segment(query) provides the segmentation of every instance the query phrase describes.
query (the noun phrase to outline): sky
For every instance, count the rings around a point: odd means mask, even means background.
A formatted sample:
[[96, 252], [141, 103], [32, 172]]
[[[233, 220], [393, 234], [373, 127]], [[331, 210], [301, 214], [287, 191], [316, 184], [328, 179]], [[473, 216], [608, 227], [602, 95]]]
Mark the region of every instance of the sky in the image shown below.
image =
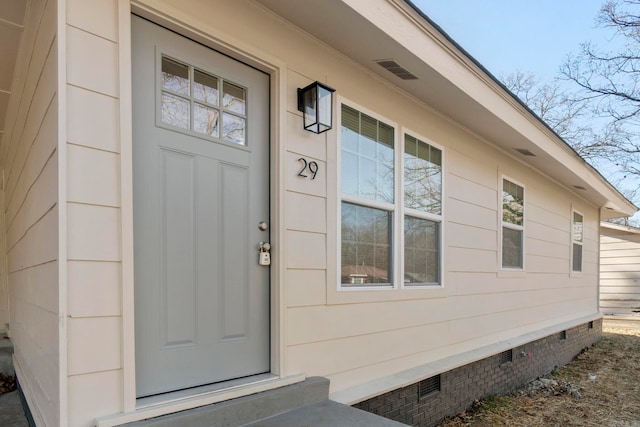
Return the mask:
[[525, 72], [534, 72], [542, 81], [549, 81], [558, 75], [558, 70], [567, 54], [579, 52], [581, 42], [591, 41], [603, 46], [608, 42], [608, 32], [596, 26], [596, 16], [605, 0], [411, 0], [415, 4], [471, 55], [494, 75], [499, 78], [518, 70]]
[[[474, 58], [499, 80], [514, 72], [534, 73], [540, 82], [549, 82], [560, 76], [560, 69], [568, 54], [579, 54], [581, 43], [590, 42], [603, 49], [617, 50], [616, 45], [620, 46], [619, 41], [612, 41], [612, 31], [597, 25], [596, 18], [606, 0], [410, 0], [418, 7]], [[620, 188], [636, 188], [639, 180], [622, 177], [614, 165], [599, 164], [601, 173]], [[632, 219], [633, 223], [640, 225], [640, 211]], [[640, 207], [640, 200], [634, 200], [636, 205]]]

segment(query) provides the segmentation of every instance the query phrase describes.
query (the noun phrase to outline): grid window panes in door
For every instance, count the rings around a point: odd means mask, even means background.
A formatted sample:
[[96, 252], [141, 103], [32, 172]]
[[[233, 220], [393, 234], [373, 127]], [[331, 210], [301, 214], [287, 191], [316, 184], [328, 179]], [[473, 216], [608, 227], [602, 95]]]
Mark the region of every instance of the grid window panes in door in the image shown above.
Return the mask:
[[[407, 136], [401, 149], [395, 146], [395, 128], [343, 104], [342, 109], [341, 150], [341, 283], [343, 287], [395, 285], [394, 277], [403, 277], [406, 285], [431, 285], [440, 283], [440, 239], [442, 172], [442, 151], [415, 138]], [[397, 179], [404, 183], [404, 188], [396, 189]], [[399, 266], [402, 271], [398, 276], [394, 270], [394, 265]], [[404, 249], [396, 247], [399, 241], [404, 241]], [[404, 171], [401, 176], [396, 173], [400, 170]], [[395, 238], [402, 235], [402, 240]]]
[[584, 229], [583, 222], [583, 216], [573, 211], [572, 224], [572, 271], [577, 272], [582, 272], [583, 240]]
[[503, 179], [502, 186], [502, 204], [501, 208], [502, 212], [502, 268], [509, 268], [522, 269], [524, 265], [524, 187], [514, 183], [507, 179]]
[[175, 129], [190, 132], [198, 135], [241, 145], [246, 145], [247, 114], [246, 107], [247, 94], [246, 89], [215, 75], [198, 69], [168, 57], [162, 55], [161, 64], [161, 104], [160, 119], [163, 124]]

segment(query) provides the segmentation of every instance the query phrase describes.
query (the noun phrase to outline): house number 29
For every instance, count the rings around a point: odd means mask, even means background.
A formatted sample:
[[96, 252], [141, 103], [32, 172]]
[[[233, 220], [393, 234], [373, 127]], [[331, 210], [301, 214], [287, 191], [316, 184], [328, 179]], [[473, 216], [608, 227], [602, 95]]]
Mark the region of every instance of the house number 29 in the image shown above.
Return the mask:
[[297, 160], [303, 164], [297, 176], [304, 178], [308, 178], [307, 172], [311, 174], [309, 179], [315, 179], [319, 168], [317, 161], [308, 161], [304, 158], [300, 158]]

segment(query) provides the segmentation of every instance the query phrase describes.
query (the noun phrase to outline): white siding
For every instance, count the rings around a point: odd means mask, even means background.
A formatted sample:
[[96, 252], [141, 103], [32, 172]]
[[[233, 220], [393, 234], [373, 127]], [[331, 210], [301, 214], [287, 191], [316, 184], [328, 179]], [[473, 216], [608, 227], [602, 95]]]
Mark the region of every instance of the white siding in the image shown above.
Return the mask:
[[601, 233], [600, 250], [600, 310], [605, 314], [629, 314], [640, 313], [640, 229], [625, 230], [603, 226], [600, 229]]
[[2, 212], [3, 227], [2, 252], [6, 254], [6, 271], [2, 271], [2, 284], [7, 283], [10, 302], [10, 319], [3, 315], [3, 321], [10, 321], [10, 332], [15, 348], [14, 359], [17, 373], [34, 418], [39, 425], [58, 425], [60, 421], [60, 334], [58, 274], [58, 163], [57, 159], [58, 113], [58, 56], [56, 26], [56, 0], [29, 2], [22, 48], [17, 64], [14, 95], [11, 99], [7, 119], [7, 131], [3, 138], [0, 154], [4, 176]]
[[69, 426], [92, 426], [96, 417], [123, 411], [122, 392], [122, 335], [120, 207], [120, 151], [118, 114], [119, 76], [118, 47], [118, 0], [103, 0], [88, 2], [81, 0], [67, 0], [67, 113], [68, 121], [66, 154], [67, 170], [68, 344], [68, 414]]
[[[247, 54], [243, 60], [260, 67], [260, 60], [282, 67], [284, 88], [274, 86], [274, 117], [280, 117], [281, 133], [271, 141], [280, 167], [272, 176], [282, 178], [281, 200], [272, 200], [285, 230], [272, 230], [283, 237], [280, 247], [274, 247], [274, 269], [282, 267], [282, 283], [273, 283], [274, 295], [282, 296], [282, 347], [273, 351], [282, 356], [283, 375], [303, 373], [330, 377], [332, 394], [380, 378], [559, 324], [597, 314], [597, 270], [598, 208], [583, 202], [578, 195], [543, 176], [394, 87], [250, 1], [172, 2], [148, 0], [139, 2], [220, 41], [229, 55], [235, 47]], [[116, 0], [102, 0], [90, 9], [83, 0], [69, 0], [68, 5], [68, 118], [67, 143], [68, 181], [69, 417], [70, 426], [87, 426], [96, 417], [120, 412], [132, 402], [123, 402], [131, 381], [122, 374], [123, 328], [122, 307], [131, 307], [132, 301], [125, 300], [121, 275], [123, 250], [120, 181], [126, 170], [120, 163], [122, 148], [118, 129], [131, 118], [118, 118], [118, 53]], [[339, 236], [337, 227], [339, 188], [337, 167], [339, 123], [330, 132], [317, 136], [303, 130], [295, 91], [317, 79], [335, 87], [339, 96], [431, 140], [445, 149], [444, 245], [444, 288], [438, 289], [337, 292]], [[525, 271], [513, 273], [499, 270], [500, 181], [503, 174], [526, 185]], [[585, 232], [583, 274], [570, 273], [572, 208], [584, 214]], [[319, 170], [316, 180], [298, 178], [300, 156], [318, 162]], [[382, 390], [371, 388], [366, 393], [375, 394]]]

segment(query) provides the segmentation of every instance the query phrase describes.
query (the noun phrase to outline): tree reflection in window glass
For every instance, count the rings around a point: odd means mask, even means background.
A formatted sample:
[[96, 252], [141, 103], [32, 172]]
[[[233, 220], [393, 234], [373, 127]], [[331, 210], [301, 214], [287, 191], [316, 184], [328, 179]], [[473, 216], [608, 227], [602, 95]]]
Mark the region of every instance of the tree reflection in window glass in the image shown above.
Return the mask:
[[503, 211], [503, 221], [506, 222], [517, 225], [523, 225], [524, 199], [524, 188], [508, 180], [503, 179], [503, 199], [502, 203]]
[[[213, 138], [220, 138], [226, 141], [241, 145], [247, 145], [246, 134], [247, 123], [246, 108], [247, 90], [204, 71], [192, 67], [170, 58], [163, 56], [161, 78], [162, 87], [161, 106], [161, 119], [163, 123], [177, 128], [184, 129]], [[222, 86], [223, 97], [219, 96]]]
[[441, 214], [442, 168], [442, 151], [409, 135], [405, 135], [404, 172], [404, 192], [405, 206], [414, 209], [438, 215]]
[[392, 213], [388, 211], [356, 205], [351, 203], [342, 202], [342, 220], [341, 225], [342, 229], [341, 260], [341, 283], [346, 286], [369, 286], [379, 284], [389, 284], [391, 280], [391, 229]]
[[405, 284], [435, 284], [439, 283], [440, 272], [439, 249], [439, 223], [425, 219], [417, 218], [409, 216], [405, 216], [404, 225], [404, 280]]

